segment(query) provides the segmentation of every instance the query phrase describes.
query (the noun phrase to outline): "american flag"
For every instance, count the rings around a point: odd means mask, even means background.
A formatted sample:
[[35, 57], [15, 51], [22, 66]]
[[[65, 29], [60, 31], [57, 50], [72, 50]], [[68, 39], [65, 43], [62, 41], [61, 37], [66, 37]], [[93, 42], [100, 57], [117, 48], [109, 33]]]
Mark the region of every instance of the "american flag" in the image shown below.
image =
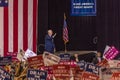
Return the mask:
[[37, 35], [36, 37], [37, 31], [36, 32], [37, 26], [37, 14], [38, 0], [0, 0], [0, 54], [1, 56], [5, 56], [7, 53], [8, 52], [17, 52], [21, 49], [26, 50], [28, 48], [34, 51], [35, 53], [36, 51], [36, 43]]
[[69, 41], [68, 32], [67, 26], [66, 17], [64, 13], [64, 18], [63, 31], [63, 37], [64, 43], [67, 43]]

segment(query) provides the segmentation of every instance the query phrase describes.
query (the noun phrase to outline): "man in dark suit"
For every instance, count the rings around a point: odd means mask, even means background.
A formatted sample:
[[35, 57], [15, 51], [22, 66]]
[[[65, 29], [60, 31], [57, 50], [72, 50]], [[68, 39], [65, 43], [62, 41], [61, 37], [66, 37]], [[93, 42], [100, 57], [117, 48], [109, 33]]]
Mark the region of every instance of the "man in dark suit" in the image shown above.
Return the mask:
[[48, 30], [47, 35], [45, 37], [45, 51], [52, 53], [54, 53], [55, 49], [54, 39], [55, 35], [53, 37], [53, 31], [52, 30]]

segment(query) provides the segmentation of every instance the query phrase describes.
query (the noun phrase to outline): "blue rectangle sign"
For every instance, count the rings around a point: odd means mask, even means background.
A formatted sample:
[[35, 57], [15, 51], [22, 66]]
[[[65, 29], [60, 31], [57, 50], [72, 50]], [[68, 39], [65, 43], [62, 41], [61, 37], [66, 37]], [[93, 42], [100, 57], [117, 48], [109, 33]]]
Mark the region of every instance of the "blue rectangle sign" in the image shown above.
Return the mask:
[[46, 80], [47, 76], [47, 72], [46, 71], [36, 70], [32, 69], [34, 70], [30, 69], [32, 70], [28, 70], [27, 75], [27, 80]]
[[89, 63], [87, 63], [86, 66], [86, 70], [84, 71], [90, 72], [97, 75], [99, 74], [99, 69], [100, 67], [96, 65]]
[[96, 16], [96, 0], [71, 0], [71, 15], [74, 16]]
[[10, 56], [6, 56], [8, 57], [0, 57], [0, 66], [5, 66], [6, 64], [10, 64], [12, 61], [12, 57]]
[[69, 61], [70, 59], [70, 54], [61, 54], [59, 55], [62, 61]]

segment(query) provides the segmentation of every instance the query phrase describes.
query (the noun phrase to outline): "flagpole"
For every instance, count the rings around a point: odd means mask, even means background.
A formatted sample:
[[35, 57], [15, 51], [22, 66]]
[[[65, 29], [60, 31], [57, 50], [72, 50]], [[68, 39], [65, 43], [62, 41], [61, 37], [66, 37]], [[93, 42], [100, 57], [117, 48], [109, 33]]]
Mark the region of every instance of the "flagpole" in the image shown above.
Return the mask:
[[63, 34], [64, 46], [65, 50], [64, 48], [65, 51], [63, 52], [67, 53], [67, 44], [65, 44], [69, 41], [68, 38], [68, 33], [67, 26], [65, 12], [64, 15], [64, 21], [63, 30]]
[[64, 43], [65, 49], [65, 54], [67, 51], [66, 42]]

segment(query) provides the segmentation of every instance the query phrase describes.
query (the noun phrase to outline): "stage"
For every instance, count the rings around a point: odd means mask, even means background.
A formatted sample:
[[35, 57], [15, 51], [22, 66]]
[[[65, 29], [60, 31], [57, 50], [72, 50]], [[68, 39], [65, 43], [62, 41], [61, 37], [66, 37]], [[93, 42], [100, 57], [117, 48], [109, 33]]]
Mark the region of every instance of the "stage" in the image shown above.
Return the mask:
[[[70, 54], [72, 56], [75, 54], [82, 55], [83, 54], [96, 53], [98, 52], [96, 51], [88, 51], [82, 50], [84, 51], [67, 51], [66, 53]], [[65, 51], [59, 51], [54, 53], [57, 55], [62, 54], [65, 54]]]

